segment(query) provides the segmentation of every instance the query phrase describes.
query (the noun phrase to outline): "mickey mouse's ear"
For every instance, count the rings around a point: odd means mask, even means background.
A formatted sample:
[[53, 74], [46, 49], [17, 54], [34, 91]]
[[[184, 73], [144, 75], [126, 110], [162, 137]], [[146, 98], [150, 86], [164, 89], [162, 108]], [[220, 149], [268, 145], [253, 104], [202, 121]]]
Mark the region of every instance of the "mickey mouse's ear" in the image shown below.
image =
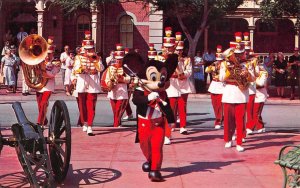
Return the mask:
[[176, 54], [172, 54], [168, 55], [168, 56], [165, 62], [164, 61], [166, 68], [167, 66], [168, 75], [167, 80], [169, 80], [172, 75], [175, 71], [177, 67], [178, 63], [178, 55]]
[[[143, 70], [145, 63], [143, 59], [138, 53], [134, 52], [131, 52], [126, 54], [123, 60], [123, 64], [125, 65], [126, 64], [129, 69], [130, 69], [136, 74], [137, 74]], [[124, 69], [125, 73], [131, 76], [134, 76], [131, 71], [130, 71], [125, 67]]]

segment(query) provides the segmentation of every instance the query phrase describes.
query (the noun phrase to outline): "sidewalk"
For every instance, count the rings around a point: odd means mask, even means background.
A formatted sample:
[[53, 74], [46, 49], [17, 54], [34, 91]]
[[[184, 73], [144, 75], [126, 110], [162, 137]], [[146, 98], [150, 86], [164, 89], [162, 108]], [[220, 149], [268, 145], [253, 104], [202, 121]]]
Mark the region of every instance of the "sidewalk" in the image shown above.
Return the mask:
[[[283, 176], [280, 167], [275, 165], [274, 162], [277, 158], [281, 147], [288, 144], [299, 144], [300, 135], [291, 133], [270, 132], [263, 134], [250, 136], [245, 144], [246, 151], [242, 153], [236, 152], [235, 147], [228, 149], [224, 149], [223, 130], [205, 130], [195, 129], [191, 130], [189, 135], [182, 135], [177, 132], [173, 132], [173, 144], [164, 147], [164, 158], [162, 166], [162, 174], [165, 179], [165, 182], [155, 183], [149, 181], [146, 173], [142, 172], [141, 168], [144, 158], [140, 150], [139, 145], [134, 143], [135, 135], [135, 129], [127, 128], [98, 128], [95, 130], [96, 136], [90, 138], [78, 128], [72, 128], [72, 151], [70, 168], [66, 179], [61, 187], [89, 187], [122, 188], [126, 187], [135, 188], [220, 188], [260, 188], [281, 187], [283, 180]], [[0, 187], [28, 187], [17, 158], [14, 148], [4, 147], [0, 159]], [[4, 136], [11, 133], [8, 131], [3, 131]]]

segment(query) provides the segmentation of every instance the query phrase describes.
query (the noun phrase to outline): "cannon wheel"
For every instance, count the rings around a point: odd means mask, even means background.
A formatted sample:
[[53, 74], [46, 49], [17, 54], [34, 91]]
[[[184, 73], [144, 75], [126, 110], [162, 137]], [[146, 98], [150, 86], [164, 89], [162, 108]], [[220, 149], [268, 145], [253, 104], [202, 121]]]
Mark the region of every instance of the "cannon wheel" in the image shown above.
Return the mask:
[[[53, 187], [53, 179], [51, 167], [47, 150], [47, 146], [45, 138], [43, 136], [42, 130], [40, 126], [34, 125], [37, 132], [40, 136], [40, 139], [36, 140], [30, 139], [32, 140], [27, 140], [23, 138], [22, 133], [22, 127], [18, 124], [13, 124], [11, 129], [17, 141], [17, 143], [15, 147], [18, 158], [26, 176], [31, 186], [35, 188], [40, 186], [47, 187]], [[25, 148], [31, 148], [30, 150]]]
[[71, 128], [69, 114], [67, 107], [64, 101], [58, 100], [54, 104], [51, 111], [50, 118], [49, 133], [48, 131], [49, 136], [48, 140], [50, 140], [49, 145], [49, 151], [51, 163], [54, 175], [55, 182], [61, 183], [65, 178], [67, 174], [69, 166], [70, 161], [71, 149]]

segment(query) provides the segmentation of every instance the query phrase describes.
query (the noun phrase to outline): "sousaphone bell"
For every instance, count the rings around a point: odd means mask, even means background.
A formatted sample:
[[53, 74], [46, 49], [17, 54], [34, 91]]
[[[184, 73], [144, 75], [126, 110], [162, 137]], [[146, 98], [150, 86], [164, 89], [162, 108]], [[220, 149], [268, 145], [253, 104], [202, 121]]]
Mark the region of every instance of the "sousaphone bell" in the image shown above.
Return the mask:
[[45, 75], [46, 69], [44, 61], [47, 55], [47, 51], [48, 47], [47, 41], [41, 36], [36, 34], [32, 34], [23, 39], [19, 46], [19, 54], [20, 58], [22, 61], [22, 67], [25, 81], [28, 86], [29, 87], [35, 89], [40, 89], [44, 87], [47, 83], [48, 79]]

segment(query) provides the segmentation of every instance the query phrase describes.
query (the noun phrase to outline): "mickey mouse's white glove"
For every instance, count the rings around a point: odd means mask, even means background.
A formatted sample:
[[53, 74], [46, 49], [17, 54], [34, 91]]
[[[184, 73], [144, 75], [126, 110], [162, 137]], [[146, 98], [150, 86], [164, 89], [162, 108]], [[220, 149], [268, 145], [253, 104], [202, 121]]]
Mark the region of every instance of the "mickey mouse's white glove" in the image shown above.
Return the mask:
[[148, 96], [148, 101], [151, 101], [157, 99], [159, 96], [160, 95], [156, 92], [151, 92]]

